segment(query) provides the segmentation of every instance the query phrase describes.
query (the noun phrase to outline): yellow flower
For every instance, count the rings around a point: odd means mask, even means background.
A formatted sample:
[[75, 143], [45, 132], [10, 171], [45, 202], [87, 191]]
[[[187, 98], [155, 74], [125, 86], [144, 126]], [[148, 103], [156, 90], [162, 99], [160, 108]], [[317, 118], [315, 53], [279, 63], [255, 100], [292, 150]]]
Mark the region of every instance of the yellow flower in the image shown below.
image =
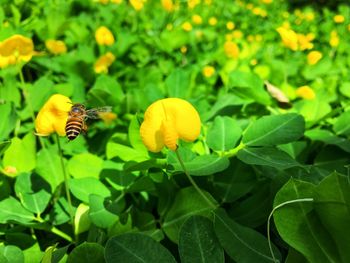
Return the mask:
[[209, 21], [209, 25], [214, 26], [217, 24], [217, 20], [216, 17], [210, 17], [208, 23]]
[[244, 36], [243, 35], [242, 31], [238, 30], [234, 30], [232, 34], [234, 38], [239, 39], [240, 39]]
[[147, 1], [145, 0], [129, 0], [129, 2], [136, 11], [139, 11], [143, 9], [144, 5], [144, 3]]
[[63, 95], [59, 94], [53, 94], [48, 100], [40, 110], [36, 118], [35, 123], [35, 128], [38, 136], [47, 136], [55, 132], [61, 136], [65, 136], [65, 129], [66, 123], [68, 116], [68, 112], [70, 111], [72, 104], [71, 100], [67, 97]]
[[262, 3], [266, 4], [270, 4], [274, 1], [272, 0], [261, 0]]
[[111, 3], [118, 4], [120, 4], [124, 1], [122, 0], [110, 0]]
[[343, 15], [335, 15], [333, 18], [334, 22], [337, 23], [342, 23], [346, 20], [345, 19]]
[[291, 29], [287, 29], [284, 27], [280, 27], [276, 29], [280, 36], [284, 45], [292, 50], [296, 51], [298, 48], [298, 37], [296, 33], [292, 30]]
[[94, 65], [94, 69], [95, 73], [99, 74], [102, 73], [107, 73], [108, 71], [108, 69], [114, 61], [115, 60], [115, 56], [110, 52], [107, 52], [107, 53], [98, 58]]
[[306, 85], [307, 86], [302, 86], [297, 89], [296, 91], [296, 95], [304, 99], [311, 100], [315, 98], [316, 96], [314, 91], [313, 90], [313, 89]]
[[209, 78], [214, 75], [215, 71], [215, 68], [211, 66], [205, 66], [202, 71], [202, 74], [207, 78]]
[[110, 124], [117, 118], [117, 114], [116, 114], [112, 112], [102, 112], [97, 115], [103, 120], [105, 124], [109, 125]]
[[180, 50], [182, 54], [188, 53], [187, 52], [187, 47], [185, 46], [181, 46]]
[[313, 21], [315, 18], [315, 14], [313, 12], [309, 12], [305, 14], [305, 20], [309, 21]]
[[55, 55], [56, 55], [68, 52], [67, 51], [67, 48], [64, 42], [59, 40], [56, 40], [50, 39], [45, 41], [45, 45], [49, 52]]
[[230, 21], [226, 23], [226, 28], [229, 30], [233, 30], [235, 28], [235, 24], [231, 21]]
[[16, 64], [16, 57], [14, 56], [9, 56], [5, 57], [0, 55], [0, 67], [1, 69], [6, 67], [10, 65]]
[[115, 43], [115, 39], [112, 33], [107, 27], [103, 26], [102, 26], [98, 28], [95, 33], [95, 38], [98, 44], [100, 45], [104, 45], [109, 46]]
[[192, 30], [192, 26], [190, 22], [185, 22], [182, 24], [182, 28], [183, 30], [188, 32]]
[[312, 34], [305, 35], [301, 34], [297, 34], [298, 43], [299, 49], [300, 50], [312, 49], [313, 47], [313, 43], [310, 42], [314, 39], [314, 35]]
[[144, 120], [140, 128], [140, 135], [145, 146], [152, 152], [159, 152], [165, 146], [174, 151], [177, 149], [177, 140], [180, 139], [187, 141], [194, 141], [200, 134], [201, 123], [199, 115], [195, 108], [188, 102], [182, 99], [176, 98], [168, 98], [159, 100], [150, 105], [146, 111], [144, 116]]
[[333, 30], [331, 33], [330, 41], [329, 42], [332, 47], [337, 47], [339, 44], [339, 37], [337, 31]]
[[196, 14], [195, 13], [192, 17], [192, 19], [193, 23], [198, 25], [201, 24], [202, 24], [202, 17], [200, 15]]
[[32, 39], [25, 37], [21, 35], [14, 35], [1, 42], [0, 45], [0, 56], [4, 57], [8, 57], [6, 59], [9, 64], [14, 64], [21, 61], [28, 62], [32, 57], [35, 53], [34, 49], [34, 45]]
[[322, 57], [322, 53], [318, 51], [311, 51], [307, 56], [307, 60], [309, 65], [314, 65], [318, 63], [318, 62]]
[[199, 0], [188, 0], [187, 5], [188, 3], [188, 8], [192, 9], [199, 4], [200, 4], [201, 1]]
[[240, 52], [238, 47], [237, 44], [231, 41], [226, 41], [224, 44], [224, 49], [225, 53], [228, 58], [238, 58]]
[[174, 10], [174, 4], [172, 0], [161, 0], [162, 7], [166, 10], [166, 11], [171, 12]]

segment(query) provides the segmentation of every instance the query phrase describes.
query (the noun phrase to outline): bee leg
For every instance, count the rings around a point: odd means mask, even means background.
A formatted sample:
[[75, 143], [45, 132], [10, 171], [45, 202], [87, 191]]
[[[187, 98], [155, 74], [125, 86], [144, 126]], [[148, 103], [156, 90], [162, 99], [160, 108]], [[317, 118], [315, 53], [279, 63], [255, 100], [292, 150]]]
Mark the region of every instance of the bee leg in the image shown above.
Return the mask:
[[88, 127], [87, 126], [85, 122], [84, 121], [82, 128], [82, 133], [86, 134], [87, 132]]

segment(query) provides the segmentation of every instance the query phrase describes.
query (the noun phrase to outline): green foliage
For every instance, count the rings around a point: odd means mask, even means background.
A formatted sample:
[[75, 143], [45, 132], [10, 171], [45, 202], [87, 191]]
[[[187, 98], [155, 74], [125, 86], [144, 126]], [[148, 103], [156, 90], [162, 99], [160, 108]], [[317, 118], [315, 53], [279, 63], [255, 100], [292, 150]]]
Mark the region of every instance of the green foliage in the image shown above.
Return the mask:
[[[294, 10], [288, 5], [293, 1], [186, 1], [50, 0], [14, 1], [2, 0], [0, 7], [0, 227], [0, 262], [28, 263], [97, 262], [304, 262], [314, 263], [333, 262], [350, 263], [349, 237], [350, 211], [349, 167], [350, 159], [350, 78], [348, 72], [350, 63], [349, 34], [350, 9], [347, 4], [331, 9], [309, 5]], [[176, 152], [165, 147], [158, 153], [149, 152], [139, 133], [146, 109], [155, 101], [169, 97], [182, 98], [191, 103], [198, 112], [201, 120], [200, 135], [193, 141], [178, 139]], [[39, 135], [35, 118], [51, 96], [58, 93], [69, 97], [73, 103], [83, 103], [88, 110], [108, 106], [112, 111], [85, 120], [88, 129], [71, 142], [54, 134], [44, 137]], [[110, 45], [99, 44], [96, 32], [102, 26], [108, 27], [115, 39]], [[14, 35], [23, 35], [34, 42], [33, 52], [21, 42], [12, 43], [10, 47], [5, 44]], [[46, 40], [61, 40], [66, 49], [62, 53], [52, 50]], [[167, 119], [177, 129], [183, 121], [166, 112]], [[319, 61], [311, 61], [310, 51], [318, 51], [321, 55]], [[157, 131], [158, 140], [169, 139], [162, 129]], [[54, 107], [47, 110], [51, 114], [64, 114]], [[292, 30], [283, 38], [281, 28]], [[189, 124], [184, 130], [190, 134], [194, 128]], [[22, 57], [28, 51], [30, 56]]]

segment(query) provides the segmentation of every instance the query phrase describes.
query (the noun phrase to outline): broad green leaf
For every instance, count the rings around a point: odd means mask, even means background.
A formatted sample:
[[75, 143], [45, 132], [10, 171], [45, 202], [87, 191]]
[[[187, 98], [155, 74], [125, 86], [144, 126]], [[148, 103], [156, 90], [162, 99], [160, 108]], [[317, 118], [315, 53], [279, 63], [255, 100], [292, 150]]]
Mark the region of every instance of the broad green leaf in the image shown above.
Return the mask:
[[0, 145], [0, 156], [7, 150], [11, 143], [11, 141], [3, 141], [5, 142], [1, 142]]
[[350, 234], [347, 227], [350, 225], [350, 189], [349, 178], [348, 178], [335, 172], [324, 179], [321, 182], [315, 189], [315, 209], [323, 225], [329, 232], [337, 246], [337, 249], [341, 259], [339, 262], [350, 262], [350, 252], [349, 248], [350, 240]]
[[76, 235], [77, 235], [86, 231], [89, 230], [91, 223], [91, 222], [88, 215], [89, 210], [89, 206], [88, 206], [83, 203], [81, 203], [77, 208], [74, 219], [74, 231]]
[[[187, 171], [190, 175], [199, 176], [207, 176], [225, 170], [229, 165], [229, 161], [227, 157], [222, 157], [215, 155], [200, 155], [189, 161], [184, 161], [184, 165]], [[173, 166], [175, 171], [179, 171], [184, 172], [181, 165], [173, 152], [168, 154], [168, 160], [169, 164]]]
[[303, 135], [305, 127], [305, 123], [302, 116], [294, 113], [289, 113], [289, 114], [265, 116], [257, 120], [251, 125], [248, 128], [245, 132], [243, 136], [243, 143], [249, 146], [268, 146], [289, 143], [297, 140]]
[[3, 104], [0, 103], [0, 115], [2, 119], [3, 120], [7, 120], [5, 121], [0, 122], [0, 141], [2, 141], [6, 139], [8, 139], [9, 134], [12, 132], [15, 127], [17, 118], [14, 108], [11, 103], [7, 103]]
[[332, 62], [329, 58], [325, 58], [321, 60], [321, 61], [314, 65], [306, 65], [302, 73], [304, 77], [308, 80], [312, 80], [323, 75], [325, 75], [329, 73], [332, 66]]
[[135, 263], [146, 263], [144, 262], [163, 263], [165, 262], [170, 263], [176, 263], [176, 261], [172, 255], [167, 249], [157, 242], [150, 237], [142, 234], [136, 233], [131, 233], [113, 237], [108, 240], [106, 244], [105, 251], [105, 255], [106, 263], [122, 262]]
[[[219, 240], [225, 251], [231, 258], [237, 262], [243, 263], [260, 262], [258, 263], [269, 262], [275, 262], [272, 257], [269, 248], [267, 238], [260, 233], [250, 228], [241, 225], [237, 223], [227, 215], [223, 209], [220, 209], [215, 212], [214, 221], [214, 226], [215, 232]], [[276, 258], [281, 260], [281, 256], [277, 248], [273, 244], [273, 250]]]
[[40, 176], [36, 175], [32, 175], [27, 173], [21, 173], [16, 179], [15, 188], [16, 194], [19, 198], [23, 206], [31, 212], [39, 214], [43, 212], [49, 203], [51, 196], [50, 191], [50, 187], [47, 182], [43, 180]]
[[67, 261], [67, 263], [101, 263], [105, 262], [104, 255], [104, 249], [100, 244], [96, 243], [93, 243], [85, 242], [73, 249], [73, 250], [69, 255]]
[[342, 82], [342, 83], [339, 89], [342, 94], [347, 97], [350, 98], [350, 82]]
[[213, 184], [215, 193], [222, 198], [222, 202], [226, 203], [227, 202], [229, 203], [234, 201], [251, 191], [255, 184], [257, 180], [253, 170], [247, 165], [241, 162], [236, 159], [230, 162], [230, 165], [227, 169], [220, 173], [215, 174]]
[[184, 98], [186, 98], [188, 94], [187, 95], [190, 85], [190, 71], [182, 69], [183, 68], [177, 68], [166, 78], [165, 83], [168, 91], [169, 97]]
[[349, 123], [350, 115], [350, 111], [347, 111], [343, 113], [338, 117], [333, 125], [333, 129], [336, 134], [339, 135], [346, 135], [346, 136], [350, 135], [350, 121]]
[[299, 101], [294, 104], [295, 109], [304, 117], [307, 124], [307, 126], [309, 126], [316, 122], [321, 120], [324, 117], [331, 112], [332, 109], [328, 102], [327, 102], [317, 98], [313, 100], [303, 100]]
[[68, 247], [68, 246], [57, 248], [58, 243], [56, 243], [56, 244], [47, 248], [46, 249], [43, 256], [41, 260], [41, 263], [57, 263], [61, 262], [61, 260], [65, 255], [67, 251]]
[[[24, 255], [21, 249], [16, 246], [10, 245], [6, 246], [2, 245], [1, 247], [0, 245], [0, 254], [4, 256], [7, 260], [7, 262], [12, 263], [24, 263]], [[1, 261], [1, 257], [0, 259]]]
[[52, 221], [53, 225], [60, 225], [65, 223], [69, 221], [70, 219], [69, 205], [67, 201], [64, 197], [60, 197], [54, 204], [52, 209], [51, 209], [49, 217], [51, 223]]
[[120, 84], [118, 83], [116, 79], [108, 75], [102, 74], [97, 79], [93, 87], [89, 90], [87, 94], [87, 98], [89, 105], [94, 107], [101, 106], [112, 106], [117, 105], [122, 102], [124, 98], [124, 94]]
[[252, 73], [237, 71], [232, 71], [229, 76], [229, 85], [234, 93], [239, 96], [246, 99], [252, 100], [258, 103], [265, 105], [270, 105], [271, 101], [269, 94], [265, 91], [263, 81], [256, 75]]
[[[188, 218], [193, 215], [197, 215], [210, 216], [211, 212], [213, 209], [196, 190], [194, 187], [186, 187], [188, 188], [183, 188], [178, 192], [172, 205], [165, 217], [164, 222], [162, 228], [171, 241], [178, 243], [179, 233], [180, 229], [184, 221]], [[210, 194], [203, 190], [202, 190], [206, 197], [216, 206], [216, 201], [212, 198]]]
[[263, 147], [259, 148], [251, 147], [246, 147], [238, 152], [237, 157], [243, 162], [247, 164], [254, 165], [261, 165], [273, 167], [277, 169], [282, 169], [280, 170], [291, 168], [291, 167], [300, 166], [300, 164], [286, 153], [285, 152], [273, 147]]
[[36, 172], [49, 183], [51, 187], [51, 191], [54, 192], [57, 186], [63, 182], [64, 180], [64, 173], [62, 169], [61, 161], [57, 150], [52, 147], [48, 148], [46, 148], [39, 151], [37, 155], [37, 161]]
[[222, 117], [223, 116], [217, 116], [214, 120], [213, 125], [208, 129], [207, 138], [207, 143], [210, 148], [216, 151], [227, 151], [234, 148], [241, 136], [242, 132], [241, 128], [236, 121], [232, 118], [226, 116]]
[[133, 148], [137, 150], [145, 153], [146, 156], [148, 154], [148, 150], [147, 149], [144, 145], [141, 138], [140, 133], [140, 125], [138, 120], [137, 115], [135, 115], [130, 122], [128, 129], [128, 134], [130, 143]]
[[34, 215], [23, 207], [19, 201], [12, 197], [10, 197], [1, 201], [0, 202], [0, 223], [4, 224], [10, 221], [14, 221], [18, 223], [24, 223], [22, 224], [28, 223], [34, 220]]
[[[333, 240], [329, 233], [322, 223], [313, 209], [313, 204], [310, 202], [304, 202], [300, 201], [295, 203], [285, 205], [275, 211], [273, 216], [276, 227], [283, 240], [289, 245], [305, 256], [306, 259], [310, 262], [341, 262]], [[313, 197], [315, 192], [315, 185], [294, 179], [290, 179], [278, 192], [275, 197], [274, 203], [274, 207], [283, 203], [298, 199], [309, 199]]]
[[49, 96], [53, 94], [53, 90], [54, 84], [52, 80], [46, 75], [45, 75], [37, 79], [33, 85], [28, 85], [27, 89], [28, 91], [28, 100], [29, 98], [31, 104], [34, 111], [39, 111], [42, 106], [49, 97]]
[[279, 145], [277, 147], [287, 153], [292, 157], [295, 159], [297, 158], [302, 151], [306, 149], [307, 145], [307, 142], [303, 141], [298, 141], [289, 143], [285, 144]]
[[91, 177], [85, 177], [87, 178], [83, 178], [71, 179], [69, 181], [69, 187], [73, 195], [78, 199], [86, 203], [87, 205], [89, 202], [89, 196], [92, 194], [98, 195], [104, 198], [110, 196], [110, 193], [111, 194], [109, 190], [102, 182], [95, 178]]
[[73, 178], [80, 178], [91, 177], [98, 178], [100, 173], [102, 169], [103, 160], [97, 156], [89, 153], [82, 153], [72, 157], [68, 162], [68, 169]]
[[110, 211], [112, 207], [113, 204], [107, 202], [104, 197], [94, 194], [90, 194], [89, 197], [89, 206], [90, 204], [89, 216], [92, 223], [99, 227], [104, 228], [108, 228], [112, 226], [118, 219], [119, 218], [117, 214], [113, 213]]
[[[42, 256], [43, 258], [43, 252], [42, 252], [38, 243], [35, 243], [34, 245], [28, 248], [23, 251], [25, 261], [23, 262], [28, 263], [34, 263], [41, 262]], [[42, 263], [44, 263], [43, 261]]]
[[34, 169], [36, 165], [36, 157], [35, 136], [32, 134], [27, 134], [22, 140], [16, 137], [11, 140], [11, 144], [4, 154], [3, 161], [3, 167], [13, 167], [19, 172], [26, 172], [30, 171]]
[[179, 245], [179, 252], [182, 263], [202, 262], [213, 263], [224, 263], [224, 253], [222, 248], [218, 241], [213, 228], [213, 224], [208, 218], [194, 215], [185, 221], [180, 230]]
[[335, 135], [330, 131], [317, 128], [315, 129], [309, 130], [305, 132], [305, 136], [311, 139], [311, 140], [320, 141], [324, 142], [326, 144], [335, 145], [347, 152], [350, 152], [350, 141], [344, 138]]
[[117, 157], [126, 162], [131, 161], [141, 162], [149, 159], [148, 153], [144, 152], [140, 152], [139, 150], [117, 143], [111, 141], [107, 143], [107, 147], [106, 154], [108, 159], [111, 159]]

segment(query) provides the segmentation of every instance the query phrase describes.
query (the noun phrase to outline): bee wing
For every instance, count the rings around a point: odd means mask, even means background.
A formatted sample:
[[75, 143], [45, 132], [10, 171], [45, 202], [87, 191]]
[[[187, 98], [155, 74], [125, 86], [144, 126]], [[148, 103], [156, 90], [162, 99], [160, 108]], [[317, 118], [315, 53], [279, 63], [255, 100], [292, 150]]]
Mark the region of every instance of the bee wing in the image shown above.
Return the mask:
[[94, 108], [87, 110], [86, 109], [86, 113], [85, 117], [87, 118], [94, 119], [98, 119], [100, 118], [99, 113], [107, 112], [111, 112], [112, 111], [112, 107], [110, 106], [106, 106], [102, 107]]

